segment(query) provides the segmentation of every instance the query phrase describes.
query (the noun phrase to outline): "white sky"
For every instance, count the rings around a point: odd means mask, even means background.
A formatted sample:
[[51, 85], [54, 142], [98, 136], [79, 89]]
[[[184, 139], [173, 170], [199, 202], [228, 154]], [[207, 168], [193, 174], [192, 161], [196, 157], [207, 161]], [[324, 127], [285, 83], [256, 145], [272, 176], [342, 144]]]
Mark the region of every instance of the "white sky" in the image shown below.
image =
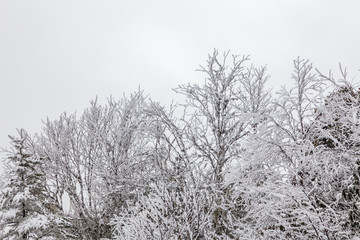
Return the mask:
[[326, 72], [330, 69], [336, 70], [339, 62], [348, 67], [351, 78], [360, 72], [360, 0], [262, 0], [215, 1], [211, 0], [120, 0], [116, 1], [108, 0], [99, 1], [87, 0], [0, 0], [0, 147], [9, 147], [7, 134], [15, 134], [17, 128], [24, 128], [31, 133], [39, 131], [45, 118], [55, 119], [64, 111], [72, 114], [75, 110], [81, 112], [97, 94], [102, 102], [110, 95], [118, 99], [125, 93], [128, 94], [136, 90], [139, 86], [155, 100], [168, 104], [174, 96], [171, 89], [182, 83], [203, 81], [204, 77], [201, 73], [195, 71], [200, 64], [205, 64], [208, 55], [216, 47], [221, 51], [229, 50], [237, 54], [251, 54], [252, 61], [257, 65], [267, 65], [272, 77], [268, 86], [278, 90], [280, 84], [289, 84], [292, 67], [292, 60], [298, 56], [310, 59], [315, 66]]

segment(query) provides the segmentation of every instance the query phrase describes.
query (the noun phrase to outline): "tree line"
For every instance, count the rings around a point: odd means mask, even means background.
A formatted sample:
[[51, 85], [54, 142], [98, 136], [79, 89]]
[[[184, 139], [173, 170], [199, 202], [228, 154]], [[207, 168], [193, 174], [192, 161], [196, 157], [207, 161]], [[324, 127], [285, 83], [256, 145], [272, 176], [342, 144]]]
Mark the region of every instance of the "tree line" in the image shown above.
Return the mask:
[[141, 90], [119, 100], [110, 97], [103, 106], [95, 99], [81, 115], [64, 113], [56, 120], [45, 120], [41, 132], [31, 135], [20, 129], [18, 136], [11, 136], [6, 160], [5, 183], [0, 194], [0, 239], [217, 239], [360, 239], [360, 90], [347, 79], [347, 71], [340, 67], [340, 78], [335, 78], [333, 74], [324, 75], [307, 60], [298, 58], [294, 60], [293, 85], [288, 89], [284, 87], [273, 95], [265, 86], [269, 78], [266, 67], [257, 67], [251, 64], [249, 57], [218, 53], [216, 49], [208, 58], [206, 65], [199, 68], [205, 77], [204, 83], [181, 85], [173, 91], [184, 96], [185, 101], [167, 106], [151, 101]]

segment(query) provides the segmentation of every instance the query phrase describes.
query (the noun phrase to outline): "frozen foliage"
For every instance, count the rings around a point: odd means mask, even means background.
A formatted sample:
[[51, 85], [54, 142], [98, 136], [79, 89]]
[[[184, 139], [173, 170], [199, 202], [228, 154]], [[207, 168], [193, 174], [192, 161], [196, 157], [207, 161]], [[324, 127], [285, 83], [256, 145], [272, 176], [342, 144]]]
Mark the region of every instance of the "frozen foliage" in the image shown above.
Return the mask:
[[128, 200], [136, 201], [136, 196], [138, 192], [146, 191], [147, 186], [156, 175], [152, 167], [149, 146], [154, 142], [151, 135], [150, 116], [145, 110], [146, 103], [141, 91], [131, 95], [129, 99], [124, 98], [120, 102], [110, 98], [106, 106], [99, 105], [96, 100], [92, 102], [90, 107], [80, 116], [63, 114], [59, 120], [53, 122], [49, 120], [45, 123], [44, 132], [36, 138], [34, 145], [34, 151], [45, 160], [45, 164], [47, 168], [47, 181], [60, 206], [66, 203], [62, 202], [64, 194], [69, 197], [70, 207], [70, 213], [72, 217], [72, 223], [78, 235], [85, 239], [97, 239], [111, 236], [111, 228], [108, 223], [115, 214], [119, 214], [122, 208], [126, 206]]
[[[358, 205], [360, 193], [359, 188], [359, 163], [356, 143], [358, 139], [358, 126], [353, 115], [358, 113], [358, 95], [344, 79], [340, 86], [332, 79], [326, 78], [322, 75], [316, 77], [312, 72], [312, 66], [306, 61], [298, 59], [294, 61], [295, 71], [293, 77], [295, 81], [295, 87], [289, 91], [284, 89], [280, 92], [278, 100], [274, 102], [272, 113], [266, 116], [267, 120], [264, 128], [258, 128], [258, 132], [253, 136], [254, 140], [249, 139], [244, 156], [247, 160], [243, 163], [229, 175], [229, 182], [236, 185], [236, 194], [243, 201], [246, 211], [244, 219], [252, 231], [248, 237], [255, 236], [266, 239], [349, 239], [359, 233], [359, 218]], [[321, 97], [325, 84], [333, 88], [327, 98]]]
[[13, 151], [9, 153], [8, 162], [8, 180], [2, 191], [0, 201], [0, 217], [1, 221], [0, 226], [0, 233], [1, 239], [51, 239], [55, 239], [57, 230], [50, 229], [57, 226], [54, 222], [57, 218], [55, 212], [51, 212], [51, 208], [54, 206], [46, 192], [45, 184], [45, 179], [41, 167], [41, 160], [33, 157], [26, 146], [27, 136], [24, 130], [19, 130], [19, 138], [11, 137]]
[[[209, 77], [203, 86], [193, 85], [181, 86], [177, 91], [185, 94], [189, 98], [186, 105], [188, 113], [181, 119], [184, 125], [181, 129], [181, 140], [184, 144], [183, 155], [188, 161], [197, 185], [206, 192], [207, 201], [203, 201], [205, 212], [189, 208], [201, 217], [201, 224], [189, 235], [182, 227], [188, 224], [176, 224], [176, 209], [170, 200], [168, 191], [159, 191], [140, 198], [139, 205], [129, 208], [127, 212], [115, 219], [115, 235], [120, 239], [202, 239], [350, 239], [359, 234], [358, 206], [359, 200], [359, 163], [357, 155], [358, 123], [358, 93], [345, 81], [336, 81], [315, 72], [308, 61], [300, 59], [294, 60], [294, 87], [289, 90], [284, 89], [279, 92], [277, 99], [270, 103], [268, 93], [262, 89], [254, 98], [254, 91], [245, 89], [260, 89], [264, 82], [249, 81], [248, 74], [241, 73], [238, 77], [231, 77], [234, 70], [230, 68], [228, 76], [225, 72], [226, 66], [218, 60], [216, 51], [209, 59], [207, 68], [202, 69]], [[251, 82], [248, 88], [240, 88], [247, 82]], [[265, 79], [262, 74], [252, 79]], [[242, 84], [236, 87], [234, 78]], [[250, 97], [244, 97], [245, 93], [249, 93]], [[206, 226], [204, 232], [200, 226]], [[132, 235], [140, 232], [144, 235]], [[328, 97], [324, 97], [326, 89]]]
[[197, 239], [211, 236], [211, 228], [208, 224], [211, 217], [210, 212], [206, 209], [211, 203], [211, 197], [205, 189], [188, 189], [180, 191], [172, 190], [165, 187], [161, 189], [155, 187], [154, 192], [146, 196], [142, 196], [136, 205], [121, 214], [116, 218], [115, 233], [118, 239]]
[[[161, 139], [173, 144], [169, 146], [169, 153], [174, 152], [175, 156], [169, 155], [169, 160], [172, 164], [166, 168], [167, 174], [175, 171], [176, 180], [165, 179], [157, 183], [156, 192], [141, 198], [141, 206], [153, 206], [151, 210], [137, 206], [130, 208], [130, 212], [115, 218], [116, 231], [120, 239], [132, 238], [140, 239], [144, 236], [136, 236], [131, 234], [139, 232], [140, 226], [146, 226], [144, 234], [150, 239], [199, 239], [236, 238], [239, 227], [239, 218], [242, 214], [241, 206], [237, 200], [232, 198], [233, 188], [224, 184], [224, 173], [240, 159], [242, 154], [242, 143], [247, 137], [263, 120], [260, 114], [265, 114], [270, 97], [264, 89], [264, 84], [267, 79], [264, 68], [257, 69], [251, 65], [247, 67], [248, 57], [231, 56], [227, 53], [221, 57], [216, 50], [208, 59], [207, 66], [200, 69], [207, 77], [204, 85], [182, 85], [175, 91], [186, 96], [186, 102], [183, 116], [178, 121], [158, 106], [153, 108], [152, 112], [158, 119], [165, 129]], [[173, 184], [174, 188], [164, 189], [169, 183]], [[226, 65], [227, 61], [233, 63], [230, 67]], [[191, 216], [197, 216], [194, 220]]]
[[341, 68], [341, 79], [335, 79], [331, 73], [327, 77], [314, 68], [309, 61], [298, 58], [294, 61], [293, 86], [288, 89], [284, 87], [273, 98], [265, 87], [268, 77], [266, 67], [254, 67], [247, 56], [220, 55], [215, 50], [201, 70], [206, 80], [201, 84], [182, 85], [174, 90], [185, 97], [185, 102], [165, 107], [148, 99], [139, 91], [118, 101], [111, 98], [101, 106], [95, 99], [81, 115], [63, 113], [56, 121], [46, 120], [42, 133], [30, 137], [21, 130], [19, 139], [13, 138], [6, 184], [2, 189], [0, 205], [0, 239], [195, 239], [324, 239], [331, 240], [360, 239], [360, 90], [347, 81], [347, 73]]

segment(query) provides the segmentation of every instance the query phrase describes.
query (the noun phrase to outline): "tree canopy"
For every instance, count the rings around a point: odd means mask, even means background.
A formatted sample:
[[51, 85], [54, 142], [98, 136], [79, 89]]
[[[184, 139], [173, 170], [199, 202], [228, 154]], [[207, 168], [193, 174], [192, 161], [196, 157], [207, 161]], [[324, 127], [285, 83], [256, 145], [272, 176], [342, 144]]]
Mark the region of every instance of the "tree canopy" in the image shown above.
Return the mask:
[[43, 131], [31, 136], [21, 129], [18, 137], [11, 137], [5, 185], [2, 189], [0, 205], [0, 237], [7, 239], [228, 239], [360, 239], [360, 90], [348, 81], [346, 72], [341, 70], [339, 79], [321, 74], [309, 61], [300, 58], [294, 59], [293, 85], [273, 94], [266, 87], [269, 76], [267, 68], [253, 66], [248, 56], [221, 54], [215, 50], [208, 58], [206, 64], [198, 69], [206, 76], [203, 83], [181, 85], [173, 91], [184, 96], [185, 101], [167, 106], [152, 101], [140, 90], [119, 100], [110, 97], [102, 106], [96, 98], [81, 115], [64, 113], [57, 120], [44, 120]]

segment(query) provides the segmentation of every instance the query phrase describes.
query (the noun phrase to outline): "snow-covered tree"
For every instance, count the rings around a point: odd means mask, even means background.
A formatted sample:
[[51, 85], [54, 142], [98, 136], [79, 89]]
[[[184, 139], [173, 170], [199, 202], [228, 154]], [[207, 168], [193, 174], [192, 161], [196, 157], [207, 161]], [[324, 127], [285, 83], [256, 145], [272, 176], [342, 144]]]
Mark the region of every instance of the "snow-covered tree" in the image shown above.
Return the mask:
[[[141, 197], [139, 204], [129, 209], [129, 214], [121, 215], [114, 220], [119, 239], [123, 239], [127, 237], [136, 238], [134, 233], [144, 229], [143, 235], [139, 239], [145, 236], [150, 239], [165, 239], [169, 238], [192, 239], [205, 238], [210, 239], [235, 238], [236, 218], [240, 211], [231, 196], [232, 187], [224, 185], [224, 174], [231, 165], [241, 157], [241, 141], [263, 120], [257, 116], [259, 112], [265, 111], [270, 96], [263, 87], [267, 79], [265, 68], [246, 67], [247, 57], [230, 56], [226, 52], [223, 57], [218, 56], [218, 51], [209, 56], [206, 68], [202, 66], [201, 71], [205, 73], [206, 77], [205, 83], [201, 85], [193, 84], [179, 86], [175, 91], [187, 97], [183, 116], [173, 116], [173, 109], [167, 112], [157, 105], [153, 106], [152, 113], [162, 130], [158, 136], [158, 145], [162, 143], [167, 154], [163, 155], [160, 161], [164, 174], [168, 176], [154, 186], [149, 195]], [[153, 206], [151, 210], [145, 209], [148, 205]], [[140, 226], [147, 226], [150, 232]], [[197, 216], [196, 221], [190, 216]], [[167, 233], [165, 237], [160, 234]]]
[[[273, 103], [274, 109], [271, 113], [266, 115], [266, 121], [253, 137], [248, 139], [249, 144], [245, 148], [245, 154], [249, 160], [234, 171], [230, 179], [235, 179], [240, 176], [235, 188], [242, 201], [245, 208], [245, 215], [241, 234], [246, 234], [264, 239], [349, 239], [356, 235], [358, 211], [356, 213], [358, 168], [356, 163], [358, 159], [356, 145], [358, 140], [357, 113], [357, 101], [354, 94], [349, 94], [344, 89], [320, 74], [314, 73], [312, 66], [308, 61], [297, 59], [294, 63], [294, 73], [292, 77], [295, 81], [294, 89], [280, 91], [278, 99]], [[330, 92], [329, 98], [323, 98], [325, 89]], [[350, 192], [348, 200], [346, 193]]]
[[101, 105], [95, 100], [79, 117], [74, 114], [70, 115], [64, 114], [56, 121], [46, 120], [44, 130], [34, 141], [34, 151], [40, 156], [46, 160], [47, 180], [51, 190], [55, 195], [60, 205], [65, 209], [64, 198], [68, 197], [70, 204], [69, 212], [73, 218], [73, 224], [84, 239], [98, 239], [111, 236], [110, 220], [115, 214], [119, 214], [122, 208], [127, 205], [127, 200], [135, 200], [138, 192], [145, 191], [152, 178], [156, 178], [151, 162], [151, 157], [147, 154], [149, 146], [154, 142], [149, 133], [150, 129], [149, 124], [150, 120], [146, 111], [147, 102], [141, 91], [132, 94], [129, 98], [125, 97], [119, 101], [110, 98], [105, 105]]
[[124, 210], [114, 218], [114, 237], [118, 239], [197, 239], [202, 237], [211, 235], [211, 212], [209, 209], [211, 199], [210, 192], [202, 185], [202, 181], [198, 178], [197, 167], [192, 161], [187, 143], [184, 138], [184, 126], [181, 126], [174, 115], [175, 108], [171, 106], [170, 111], [167, 111], [157, 103], [152, 103], [149, 113], [153, 118], [152, 127], [156, 131], [151, 131], [154, 141], [152, 147], [148, 149], [148, 156], [151, 161], [151, 168], [157, 170], [153, 172], [155, 177], [145, 192], [139, 192], [137, 199], [134, 204], [130, 202]]
[[5, 184], [0, 196], [0, 239], [189, 239], [328, 239], [360, 239], [360, 91], [346, 80], [346, 71], [341, 71], [343, 79], [335, 80], [332, 75], [326, 76], [315, 70], [308, 60], [294, 59], [293, 87], [280, 89], [274, 101], [264, 86], [268, 78], [266, 67], [257, 68], [248, 64], [249, 57], [230, 56], [228, 52], [220, 56], [216, 50], [208, 58], [207, 64], [199, 70], [206, 76], [202, 84], [181, 85], [174, 90], [185, 97], [185, 103], [171, 105], [167, 108], [148, 99], [139, 91], [118, 101], [111, 98], [103, 106], [95, 99], [81, 115], [63, 113], [56, 121], [47, 120], [40, 134], [30, 137], [21, 129], [19, 138], [11, 137], [13, 149], [9, 153]]
[[314, 132], [313, 141], [318, 151], [326, 159], [323, 164], [319, 165], [320, 169], [316, 173], [323, 167], [325, 175], [316, 177], [315, 182], [319, 185], [328, 186], [319, 197], [319, 203], [329, 205], [337, 212], [341, 213], [342, 221], [342, 226], [347, 232], [360, 234], [360, 184], [359, 180], [360, 174], [360, 101], [360, 92], [351, 84], [346, 79], [346, 72], [343, 72], [341, 81], [335, 81], [331, 76], [326, 78], [335, 84], [334, 90], [326, 98], [319, 117], [316, 122], [316, 131]]
[[28, 136], [24, 130], [19, 130], [19, 137], [10, 137], [11, 141], [12, 149], [9, 153], [6, 172], [7, 180], [6, 184], [1, 194], [0, 203], [0, 235], [1, 239], [55, 239], [61, 234], [61, 230], [56, 228], [62, 224], [66, 226], [66, 221], [56, 215], [58, 209], [55, 203], [46, 191], [45, 182], [45, 177], [41, 167], [43, 160], [35, 157], [29, 150], [26, 143]]

